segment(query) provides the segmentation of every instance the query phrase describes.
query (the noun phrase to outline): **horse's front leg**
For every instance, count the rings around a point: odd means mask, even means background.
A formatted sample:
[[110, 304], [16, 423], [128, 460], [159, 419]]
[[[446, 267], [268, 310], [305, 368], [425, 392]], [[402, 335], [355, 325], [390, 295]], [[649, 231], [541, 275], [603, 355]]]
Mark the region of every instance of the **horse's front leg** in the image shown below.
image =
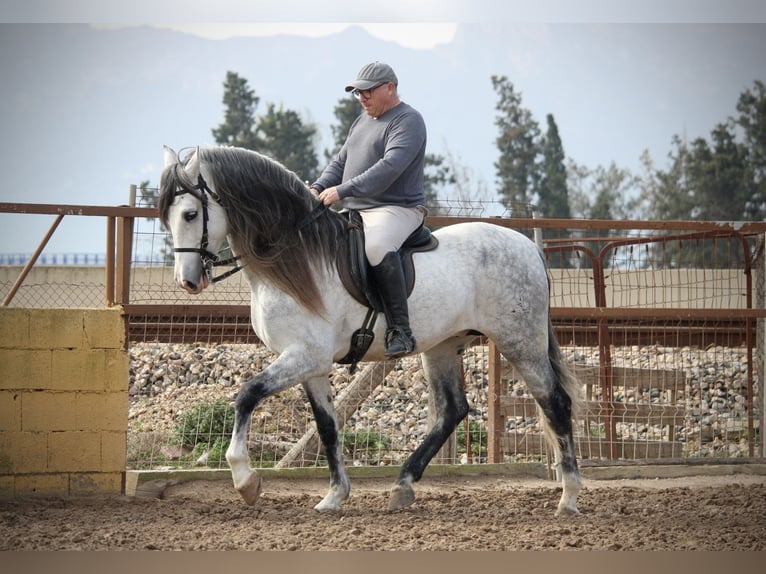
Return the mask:
[[345, 465], [343, 454], [343, 445], [340, 438], [331, 385], [327, 377], [320, 377], [303, 384], [311, 405], [315, 420], [318, 433], [324, 446], [330, 472], [330, 490], [320, 503], [313, 508], [318, 511], [337, 511], [342, 503], [348, 498], [350, 491], [350, 484]]
[[226, 458], [231, 470], [234, 486], [247, 504], [254, 505], [258, 500], [261, 488], [261, 479], [257, 472], [251, 468], [249, 462], [248, 437], [252, 413], [257, 406], [270, 396], [303, 381], [312, 373], [305, 356], [292, 354], [285, 352], [263, 371], [249, 380], [240, 390], [236, 398], [234, 427], [231, 441], [226, 453]]

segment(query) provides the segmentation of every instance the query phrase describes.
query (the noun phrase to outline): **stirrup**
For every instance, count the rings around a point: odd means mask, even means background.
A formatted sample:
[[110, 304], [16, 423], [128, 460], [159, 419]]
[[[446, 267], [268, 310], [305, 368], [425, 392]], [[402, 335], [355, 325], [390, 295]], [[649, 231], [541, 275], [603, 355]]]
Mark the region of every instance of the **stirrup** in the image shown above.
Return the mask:
[[399, 327], [392, 327], [387, 330], [385, 340], [385, 349], [384, 353], [387, 358], [396, 358], [410, 353], [414, 350], [416, 343], [414, 338], [403, 329]]

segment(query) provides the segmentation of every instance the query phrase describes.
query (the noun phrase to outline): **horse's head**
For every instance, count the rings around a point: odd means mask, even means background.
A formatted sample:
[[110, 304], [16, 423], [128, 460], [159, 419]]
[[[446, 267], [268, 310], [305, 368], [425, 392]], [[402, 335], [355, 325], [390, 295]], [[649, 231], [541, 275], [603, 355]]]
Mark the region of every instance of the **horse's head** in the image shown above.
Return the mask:
[[160, 185], [161, 191], [158, 204], [161, 220], [172, 236], [175, 255], [174, 277], [177, 284], [191, 294], [198, 294], [210, 284], [209, 273], [227, 234], [227, 218], [216, 191], [208, 184], [201, 161], [199, 148], [182, 161], [174, 150], [164, 146], [164, 167]]

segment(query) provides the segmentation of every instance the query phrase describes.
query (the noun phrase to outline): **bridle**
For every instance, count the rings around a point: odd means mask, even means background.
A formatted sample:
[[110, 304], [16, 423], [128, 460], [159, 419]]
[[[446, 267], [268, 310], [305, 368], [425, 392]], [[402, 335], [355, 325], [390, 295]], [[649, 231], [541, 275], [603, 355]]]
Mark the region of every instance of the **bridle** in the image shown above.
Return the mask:
[[197, 176], [197, 186], [188, 186], [183, 183], [184, 179], [177, 171], [182, 166], [176, 164], [176, 173], [180, 188], [173, 193], [176, 197], [188, 193], [194, 196], [201, 202], [202, 212], [203, 231], [200, 242], [200, 246], [196, 248], [191, 247], [185, 248], [174, 248], [174, 253], [195, 253], [199, 255], [209, 279], [211, 283], [218, 282], [241, 270], [243, 266], [238, 265], [218, 276], [212, 276], [212, 268], [221, 266], [234, 265], [240, 256], [231, 257], [221, 261], [218, 255], [208, 250], [209, 239], [208, 232], [209, 213], [208, 208], [208, 195], [213, 198], [216, 202], [220, 203], [220, 196], [209, 187], [201, 173]]

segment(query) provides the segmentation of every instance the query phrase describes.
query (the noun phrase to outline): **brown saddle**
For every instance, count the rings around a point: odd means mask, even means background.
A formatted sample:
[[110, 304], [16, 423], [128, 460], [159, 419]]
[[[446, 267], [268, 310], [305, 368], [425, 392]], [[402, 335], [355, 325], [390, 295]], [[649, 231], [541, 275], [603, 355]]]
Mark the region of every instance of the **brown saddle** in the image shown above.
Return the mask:
[[[348, 217], [348, 232], [339, 252], [337, 263], [339, 275], [343, 285], [351, 296], [360, 303], [378, 312], [383, 312], [383, 308], [372, 278], [365, 251], [363, 224], [360, 214], [353, 209], [343, 213]], [[412, 254], [434, 250], [438, 245], [438, 239], [432, 235], [430, 229], [423, 224], [405, 240], [399, 251], [403, 266], [408, 298], [414, 287], [416, 275]]]

